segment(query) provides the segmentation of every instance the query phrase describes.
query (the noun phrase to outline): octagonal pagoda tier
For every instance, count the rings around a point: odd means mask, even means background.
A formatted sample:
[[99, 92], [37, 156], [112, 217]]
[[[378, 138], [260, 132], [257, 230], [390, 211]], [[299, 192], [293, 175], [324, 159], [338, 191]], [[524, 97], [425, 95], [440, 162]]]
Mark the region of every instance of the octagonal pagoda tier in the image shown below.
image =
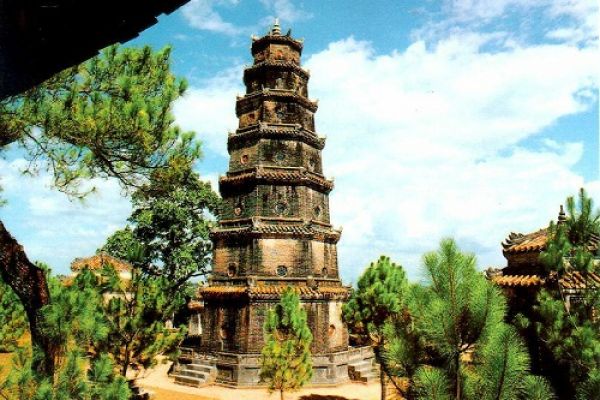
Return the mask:
[[333, 189], [333, 182], [323, 174], [322, 153], [326, 141], [316, 133], [314, 118], [318, 103], [308, 98], [309, 73], [299, 64], [303, 42], [282, 34], [276, 23], [266, 36], [253, 39], [251, 50], [255, 62], [244, 71], [245, 94], [236, 99], [236, 114], [239, 120], [238, 129], [228, 134], [229, 169], [219, 180], [219, 189], [223, 199], [218, 225], [210, 234], [213, 245], [213, 263], [208, 285], [199, 289], [198, 298], [203, 302], [199, 354], [213, 356], [218, 373], [216, 380], [223, 384], [242, 386], [258, 385], [258, 362], [264, 342], [263, 327], [267, 313], [278, 302], [285, 288], [290, 287], [298, 294], [305, 310], [314, 340], [311, 346], [315, 373], [312, 383], [335, 383], [348, 381], [348, 331], [342, 320], [342, 306], [350, 292], [340, 281], [336, 246], [342, 233], [330, 223], [329, 194]]

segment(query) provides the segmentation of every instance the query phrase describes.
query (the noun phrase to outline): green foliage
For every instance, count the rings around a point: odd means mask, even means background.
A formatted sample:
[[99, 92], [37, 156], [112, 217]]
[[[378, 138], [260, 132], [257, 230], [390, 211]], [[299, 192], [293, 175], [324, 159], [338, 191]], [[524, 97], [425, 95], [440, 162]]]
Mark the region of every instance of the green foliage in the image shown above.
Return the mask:
[[[593, 201], [582, 188], [577, 198], [567, 197], [567, 218], [560, 224], [551, 223], [548, 229], [549, 237], [546, 249], [539, 257], [550, 274], [557, 277], [553, 285], [549, 285], [540, 291], [531, 317], [536, 337], [532, 338], [544, 358], [542, 362], [552, 364], [551, 368], [540, 366], [544, 372], [549, 375], [561, 393], [561, 398], [573, 398], [578, 390], [582, 390], [589, 383], [593, 389], [593, 374], [600, 369], [600, 319], [592, 317], [600, 308], [600, 291], [594, 288], [595, 284], [588, 273], [600, 273], [600, 262], [589, 246], [594, 236], [600, 234], [600, 210], [594, 210]], [[580, 272], [586, 286], [579, 291], [577, 300], [571, 299], [566, 307], [566, 299], [557, 282], [565, 275], [575, 271]]]
[[590, 371], [587, 377], [578, 387], [576, 391], [576, 396], [577, 400], [600, 399], [600, 369], [597, 368]]
[[310, 346], [313, 338], [307, 323], [306, 311], [302, 309], [298, 296], [289, 287], [283, 294], [280, 301], [268, 314], [264, 325], [265, 343], [262, 353], [260, 376], [261, 381], [268, 382], [270, 391], [278, 390], [283, 397], [284, 392], [296, 390], [312, 379], [312, 364]]
[[384, 332], [387, 342], [385, 356], [395, 373], [412, 381], [412, 388], [404, 396], [410, 399], [456, 399], [501, 400], [528, 399], [528, 393], [545, 393], [551, 400], [552, 394], [547, 390], [547, 382], [536, 379], [530, 382], [528, 351], [514, 329], [503, 322], [506, 307], [503, 296], [476, 268], [475, 256], [461, 252], [453, 240], [443, 239], [438, 251], [425, 254], [423, 258], [423, 266], [426, 272], [426, 286], [413, 285], [407, 293], [397, 294], [408, 307], [400, 317], [387, 323]]
[[0, 352], [11, 352], [16, 349], [18, 340], [23, 336], [27, 328], [28, 323], [26, 314], [18, 298], [10, 287], [0, 279]]
[[130, 48], [111, 46], [95, 57], [86, 62], [63, 71], [37, 87], [21, 95], [0, 101], [0, 148], [17, 141], [23, 146], [32, 162], [29, 172], [35, 172], [42, 164], [53, 173], [55, 187], [72, 195], [82, 196], [89, 191], [78, 186], [84, 180], [100, 176], [114, 176], [126, 187], [140, 187], [148, 176], [178, 176], [182, 170], [189, 170], [192, 163], [200, 154], [199, 144], [193, 140], [193, 133], [183, 132], [176, 126], [171, 112], [172, 104], [186, 89], [186, 81], [175, 78], [170, 69], [170, 47], [154, 53], [150, 47]]
[[429, 284], [427, 292], [418, 300], [414, 314], [417, 329], [432, 348], [434, 352], [439, 354], [449, 367], [450, 380], [455, 391], [460, 395], [461, 391], [461, 377], [462, 355], [482, 345], [492, 332], [503, 320], [505, 309], [504, 299], [497, 289], [476, 270], [474, 255], [461, 253], [455, 242], [450, 239], [443, 239], [439, 251], [427, 253], [422, 257]]
[[108, 330], [102, 308], [103, 297], [97, 287], [99, 279], [90, 269], [85, 268], [67, 285], [62, 281], [54, 277], [50, 278], [49, 283], [52, 300], [50, 304], [42, 308], [43, 320], [42, 330], [44, 335], [54, 343], [57, 352], [54, 356], [56, 363], [60, 364], [64, 356], [72, 349], [88, 350], [86, 347], [107, 339]]
[[525, 400], [552, 400], [556, 398], [552, 388], [548, 381], [544, 378], [539, 376], [529, 375], [524, 378], [522, 392], [521, 397]]
[[[552, 392], [544, 391], [545, 381], [529, 374], [530, 358], [526, 348], [515, 330], [511, 327], [501, 323], [486, 342], [482, 346], [481, 350], [477, 352], [474, 365], [469, 367], [467, 378], [473, 382], [467, 382], [468, 394], [467, 398], [487, 400], [498, 400], [529, 399], [529, 393], [537, 391], [550, 396], [545, 399], [551, 399]], [[529, 381], [535, 379], [534, 383]]]
[[76, 350], [67, 352], [64, 362], [57, 371], [54, 382], [36, 376], [31, 370], [31, 357], [21, 348], [13, 357], [13, 368], [7, 378], [0, 386], [0, 396], [7, 400], [126, 400], [130, 398], [131, 393], [125, 378], [114, 374], [114, 366], [111, 360], [106, 355], [102, 355], [91, 363], [90, 369], [86, 367], [88, 361]]
[[148, 368], [156, 364], [156, 355], [167, 353], [174, 353], [185, 333], [185, 329], [172, 330], [167, 327], [166, 320], [184, 303], [183, 294], [167, 294], [165, 289], [168, 285], [165, 278], [146, 277], [133, 268], [131, 280], [121, 279], [112, 266], [106, 264], [96, 279], [87, 280], [84, 289], [100, 294], [101, 298], [97, 304], [102, 318], [102, 326], [97, 328], [97, 335], [102, 337], [97, 340], [91, 340], [90, 344], [98, 354], [108, 353], [115, 362], [124, 377], [131, 366]]
[[418, 369], [415, 373], [413, 383], [414, 381], [416, 395], [419, 399], [428, 400], [449, 400], [453, 397], [450, 396], [450, 383], [446, 374], [444, 371], [438, 368], [433, 368], [429, 366], [425, 366]]
[[358, 280], [357, 289], [351, 295], [350, 299], [343, 307], [343, 318], [353, 332], [377, 337], [381, 336], [385, 324], [391, 317], [400, 313], [405, 305], [404, 295], [408, 290], [408, 285], [405, 273], [402, 267], [390, 261], [389, 257], [381, 256], [375, 263], [371, 263]]
[[[170, 285], [169, 292], [175, 292], [191, 278], [206, 274], [209, 266], [212, 246], [208, 236], [213, 223], [209, 213], [216, 213], [220, 200], [209, 184], [200, 180], [196, 173], [190, 171], [186, 176], [175, 182], [167, 182], [152, 179], [147, 186], [133, 194], [133, 212], [128, 221], [132, 224], [108, 237], [107, 243], [99, 250], [134, 263], [146, 274], [166, 278]], [[138, 247], [143, 249], [133, 260], [130, 256], [130, 249]]]

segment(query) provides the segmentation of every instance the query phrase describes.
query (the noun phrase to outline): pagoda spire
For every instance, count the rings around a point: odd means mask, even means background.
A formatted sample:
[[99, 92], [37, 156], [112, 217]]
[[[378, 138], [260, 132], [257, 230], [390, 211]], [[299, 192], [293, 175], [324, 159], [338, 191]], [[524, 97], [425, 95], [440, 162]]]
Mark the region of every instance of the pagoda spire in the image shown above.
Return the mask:
[[558, 220], [557, 224], [560, 225], [566, 222], [566, 213], [565, 213], [563, 205], [560, 205], [560, 208], [558, 216]]
[[271, 35], [276, 36], [280, 36], [281, 34], [281, 30], [278, 17], [276, 17], [270, 33]]

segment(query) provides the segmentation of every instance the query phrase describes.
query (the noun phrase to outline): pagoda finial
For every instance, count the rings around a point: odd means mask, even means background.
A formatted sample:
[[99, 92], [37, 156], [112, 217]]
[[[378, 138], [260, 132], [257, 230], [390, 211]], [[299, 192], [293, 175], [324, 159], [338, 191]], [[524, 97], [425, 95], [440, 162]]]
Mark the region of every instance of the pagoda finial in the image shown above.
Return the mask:
[[563, 205], [560, 205], [560, 208], [558, 218], [558, 225], [562, 224], [567, 220]]
[[281, 35], [281, 30], [278, 17], [276, 17], [274, 23], [274, 24], [271, 30], [271, 35], [277, 35], [277, 36]]

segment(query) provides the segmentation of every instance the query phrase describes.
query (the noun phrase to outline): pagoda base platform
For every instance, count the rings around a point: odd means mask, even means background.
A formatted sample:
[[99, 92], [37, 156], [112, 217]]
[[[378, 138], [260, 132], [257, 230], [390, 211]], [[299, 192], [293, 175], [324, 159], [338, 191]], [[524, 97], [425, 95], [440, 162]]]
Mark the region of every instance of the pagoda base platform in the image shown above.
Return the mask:
[[[209, 354], [203, 353], [193, 348], [180, 348], [181, 356], [179, 360], [180, 365], [184, 370], [187, 363], [196, 366], [203, 364], [211, 368], [216, 368], [216, 374], [212, 383], [223, 386], [237, 388], [265, 387], [268, 385], [259, 381], [260, 361], [260, 354], [242, 354], [223, 352], [216, 352]], [[372, 346], [352, 347], [345, 351], [313, 355], [313, 377], [309, 386], [334, 386], [348, 382], [352, 379], [357, 380], [352, 373], [355, 365], [372, 365], [375, 371], [376, 367]]]

